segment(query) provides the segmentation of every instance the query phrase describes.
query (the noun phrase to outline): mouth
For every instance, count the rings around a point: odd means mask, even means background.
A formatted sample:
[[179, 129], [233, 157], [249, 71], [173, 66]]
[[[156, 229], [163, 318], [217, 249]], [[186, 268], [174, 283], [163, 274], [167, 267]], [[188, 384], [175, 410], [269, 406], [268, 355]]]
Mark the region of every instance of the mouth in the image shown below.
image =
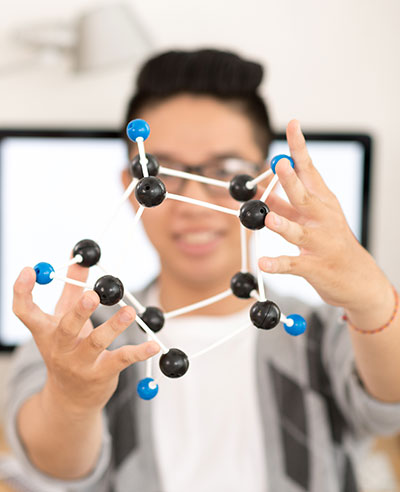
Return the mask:
[[211, 253], [217, 249], [223, 238], [223, 233], [219, 231], [194, 231], [192, 232], [187, 232], [174, 235], [174, 240], [177, 247], [180, 252], [191, 256], [203, 256]]

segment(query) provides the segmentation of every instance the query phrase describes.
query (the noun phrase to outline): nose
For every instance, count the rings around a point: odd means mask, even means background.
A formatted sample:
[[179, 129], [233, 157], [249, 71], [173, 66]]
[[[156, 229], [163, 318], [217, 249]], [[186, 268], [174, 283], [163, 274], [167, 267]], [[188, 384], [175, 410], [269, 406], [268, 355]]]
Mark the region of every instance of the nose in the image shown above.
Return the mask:
[[198, 181], [184, 179], [180, 192], [180, 195], [183, 195], [187, 197], [203, 201], [211, 202], [210, 197], [206, 187], [203, 183], [197, 182]]
[[[198, 200], [210, 203], [214, 203], [210, 197], [205, 186], [199, 182], [185, 179], [181, 189], [179, 195]], [[174, 206], [176, 213], [187, 216], [191, 216], [191, 218], [205, 218], [212, 215], [215, 212], [200, 205], [177, 201], [174, 201]]]

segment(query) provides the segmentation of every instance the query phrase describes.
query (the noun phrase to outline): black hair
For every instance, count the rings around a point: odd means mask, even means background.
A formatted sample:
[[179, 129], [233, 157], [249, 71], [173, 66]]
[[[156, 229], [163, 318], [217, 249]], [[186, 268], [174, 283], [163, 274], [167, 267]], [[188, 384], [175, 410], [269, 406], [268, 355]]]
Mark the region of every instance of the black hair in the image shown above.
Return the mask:
[[183, 93], [212, 96], [220, 100], [237, 105], [242, 112], [254, 123], [256, 141], [262, 150], [264, 157], [268, 155], [268, 149], [274, 135], [265, 103], [257, 91], [263, 77], [263, 67], [258, 63], [246, 60], [233, 53], [212, 49], [204, 49], [195, 51], [169, 51], [155, 56], [147, 61], [142, 68], [137, 79], [137, 88], [130, 100], [127, 108], [125, 125], [140, 112], [143, 107], [156, 104], [170, 97]]

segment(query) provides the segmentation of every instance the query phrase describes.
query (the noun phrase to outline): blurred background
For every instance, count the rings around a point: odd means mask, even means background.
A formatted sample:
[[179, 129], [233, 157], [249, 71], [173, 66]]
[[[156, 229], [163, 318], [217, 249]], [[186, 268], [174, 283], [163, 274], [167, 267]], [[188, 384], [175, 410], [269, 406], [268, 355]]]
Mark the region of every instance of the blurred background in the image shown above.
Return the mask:
[[[279, 2], [250, 0], [225, 2], [216, 0], [172, 0], [161, 2], [157, 0], [114, 2], [71, 0], [67, 2], [14, 0], [1, 2], [0, 29], [0, 128], [97, 128], [118, 129], [122, 121], [125, 105], [132, 89], [135, 72], [141, 61], [153, 52], [173, 48], [217, 47], [233, 50], [261, 62], [267, 68], [262, 92], [268, 103], [275, 128], [282, 131], [290, 118], [297, 118], [306, 132], [365, 132], [373, 137], [373, 164], [369, 250], [396, 287], [400, 289], [400, 263], [397, 252], [400, 241], [397, 212], [400, 208], [398, 138], [400, 106], [399, 88], [400, 84], [400, 3], [396, 0], [338, 0], [334, 2], [283, 0]], [[396, 490], [396, 468], [390, 464], [397, 458], [397, 441], [381, 442], [377, 446], [385, 451], [388, 460], [377, 450], [369, 456], [368, 465], [361, 470], [369, 490]], [[0, 397], [3, 400], [4, 386], [10, 355], [0, 355], [1, 382]], [[346, 188], [346, 174], [342, 185]]]

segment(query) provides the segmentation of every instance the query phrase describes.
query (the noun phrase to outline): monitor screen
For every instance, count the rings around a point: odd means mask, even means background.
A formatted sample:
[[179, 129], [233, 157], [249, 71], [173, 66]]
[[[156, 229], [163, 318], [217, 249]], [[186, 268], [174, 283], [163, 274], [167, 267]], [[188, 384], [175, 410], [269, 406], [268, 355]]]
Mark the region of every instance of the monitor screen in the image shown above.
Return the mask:
[[[30, 333], [12, 312], [12, 285], [20, 270], [27, 265], [33, 266], [41, 261], [49, 262], [57, 269], [66, 266], [72, 248], [79, 240], [87, 238], [98, 240], [102, 249], [102, 263], [110, 273], [120, 277], [127, 289], [134, 291], [143, 287], [156, 276], [159, 268], [157, 255], [144, 233], [141, 223], [133, 232], [130, 227], [134, 214], [128, 202], [123, 205], [103, 236], [103, 229], [124, 192], [119, 174], [127, 164], [127, 149], [117, 132], [103, 131], [61, 131], [5, 130], [0, 133], [1, 213], [0, 255], [1, 267], [0, 325], [0, 345], [3, 349], [17, 345], [30, 337]], [[335, 135], [307, 134], [308, 147], [314, 163], [340, 202], [354, 234], [365, 246], [367, 241], [370, 137], [363, 135]], [[265, 275], [266, 284], [280, 295], [293, 295], [313, 304], [322, 302], [316, 292], [303, 279], [288, 275]], [[52, 312], [63, 287], [63, 282], [55, 281], [48, 285], [35, 285], [34, 300], [45, 311]], [[297, 249], [266, 228], [261, 234], [261, 248], [266, 255], [297, 254]], [[285, 139], [281, 136], [273, 142], [270, 154], [289, 153]], [[102, 273], [94, 267], [90, 272], [89, 283], [93, 284]], [[256, 264], [254, 250], [252, 256], [252, 269]]]

